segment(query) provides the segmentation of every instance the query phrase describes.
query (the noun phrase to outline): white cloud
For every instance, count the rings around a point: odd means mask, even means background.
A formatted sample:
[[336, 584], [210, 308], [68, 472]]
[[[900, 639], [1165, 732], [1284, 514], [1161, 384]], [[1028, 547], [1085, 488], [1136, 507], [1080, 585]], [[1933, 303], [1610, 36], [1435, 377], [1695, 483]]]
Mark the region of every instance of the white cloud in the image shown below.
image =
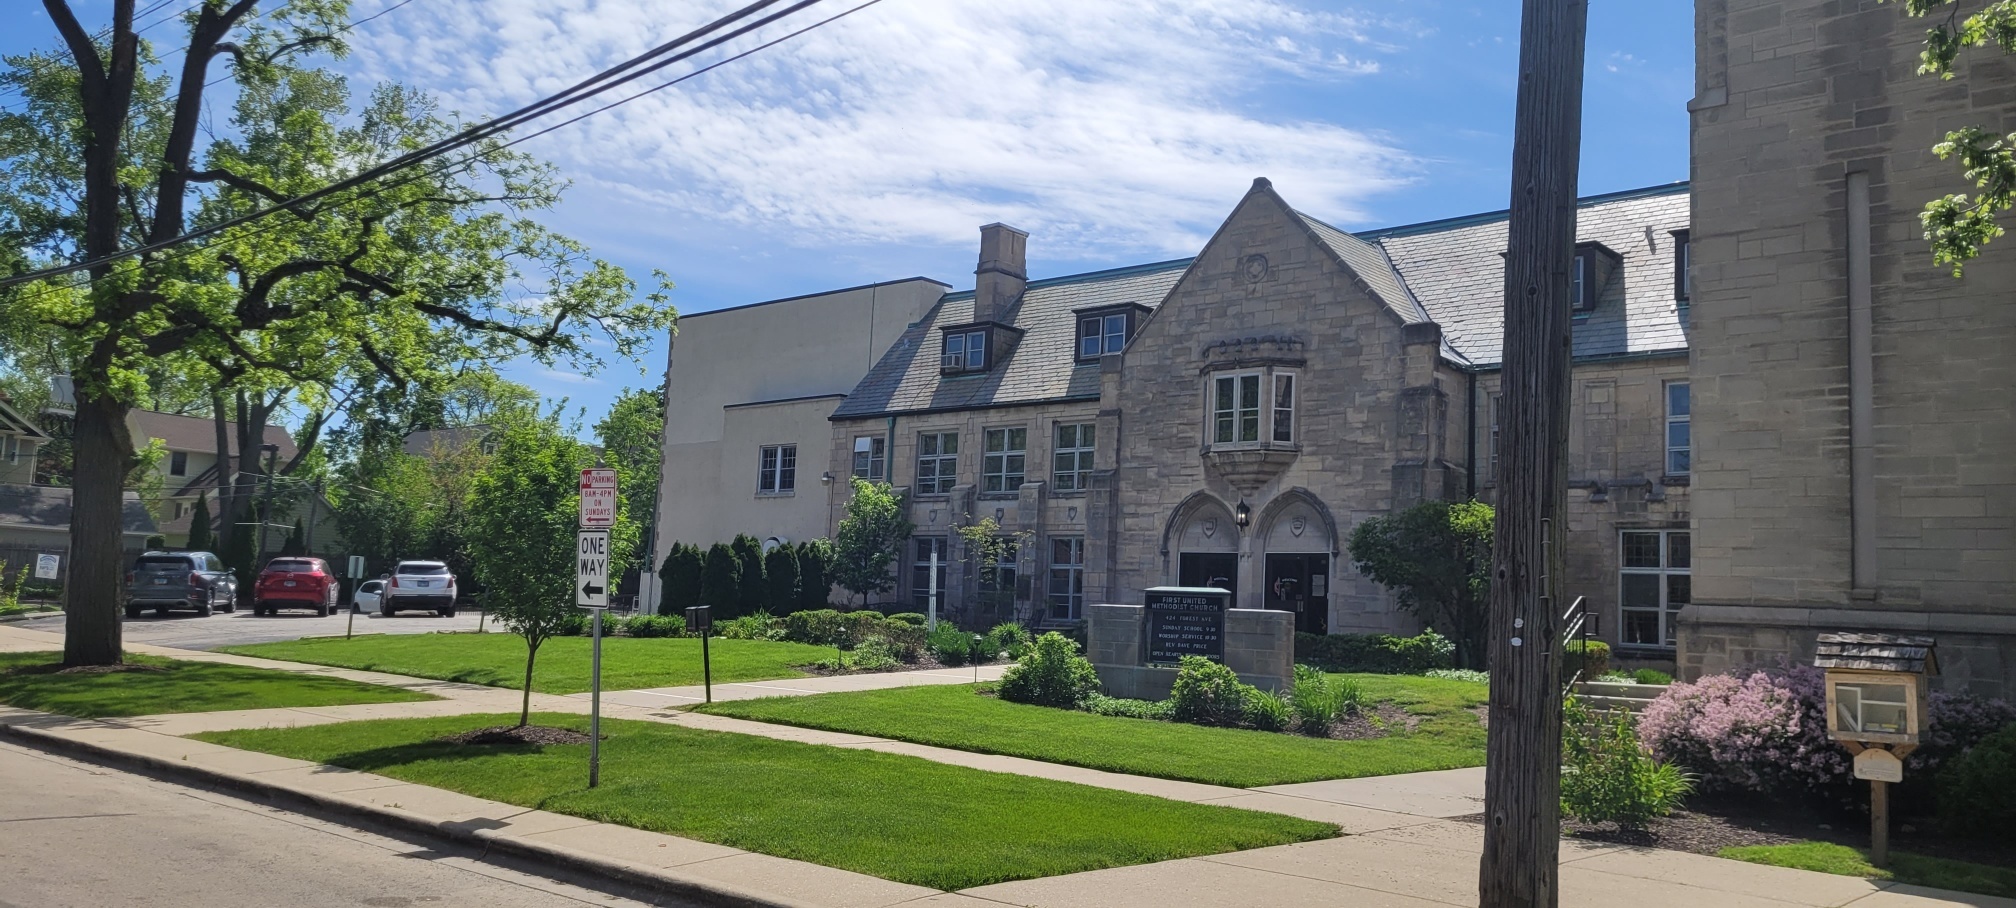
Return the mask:
[[[1297, 206], [1340, 222], [1362, 218], [1365, 199], [1411, 180], [1421, 162], [1379, 133], [1262, 112], [1265, 101], [1377, 74], [1381, 64], [1364, 53], [1392, 53], [1426, 32], [1408, 23], [1298, 6], [1291, 0], [1030, 0], [888, 0], [806, 36], [544, 137], [531, 146], [580, 183], [654, 203], [671, 217], [736, 223], [796, 243], [969, 243], [976, 225], [1001, 219], [1038, 233], [1046, 250], [1086, 248], [1192, 253], [1254, 176], [1271, 176]], [[396, 78], [440, 94], [449, 106], [472, 114], [503, 111], [560, 88], [730, 8], [727, 0], [672, 5], [626, 0], [432, 0], [395, 11], [356, 43], [351, 65], [368, 78]], [[836, 0], [799, 14], [799, 23], [846, 9], [851, 0]], [[390, 0], [364, 0], [355, 13], [368, 16]], [[1331, 103], [1325, 115], [1348, 118], [1348, 105]]]

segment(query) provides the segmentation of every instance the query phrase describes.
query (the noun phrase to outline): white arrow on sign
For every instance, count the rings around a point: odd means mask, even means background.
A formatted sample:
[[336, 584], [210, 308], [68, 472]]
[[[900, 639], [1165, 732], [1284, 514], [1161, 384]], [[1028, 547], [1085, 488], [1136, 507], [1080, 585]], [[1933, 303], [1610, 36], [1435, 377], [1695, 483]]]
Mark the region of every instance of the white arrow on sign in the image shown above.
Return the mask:
[[606, 608], [608, 603], [609, 549], [609, 534], [605, 531], [581, 531], [577, 538], [577, 578], [574, 585], [577, 595], [577, 605], [587, 608]]

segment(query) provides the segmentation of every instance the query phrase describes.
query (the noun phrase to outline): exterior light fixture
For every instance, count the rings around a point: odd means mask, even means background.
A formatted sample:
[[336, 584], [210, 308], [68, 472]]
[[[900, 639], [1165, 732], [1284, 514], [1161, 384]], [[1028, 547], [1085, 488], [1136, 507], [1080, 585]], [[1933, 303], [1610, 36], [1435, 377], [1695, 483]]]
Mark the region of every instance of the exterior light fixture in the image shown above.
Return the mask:
[[820, 478], [820, 482], [823, 484], [831, 484], [834, 480], [834, 475], [830, 472], [823, 472]]
[[1251, 521], [1251, 510], [1248, 504], [1242, 501], [1236, 506], [1234, 515], [1236, 525], [1242, 529], [1249, 528]]

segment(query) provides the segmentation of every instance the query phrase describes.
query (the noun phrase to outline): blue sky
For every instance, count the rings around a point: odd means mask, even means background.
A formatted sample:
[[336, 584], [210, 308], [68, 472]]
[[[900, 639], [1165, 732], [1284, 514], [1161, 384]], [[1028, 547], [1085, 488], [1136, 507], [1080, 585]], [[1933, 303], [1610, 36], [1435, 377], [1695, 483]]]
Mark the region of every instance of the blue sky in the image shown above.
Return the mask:
[[[1285, 0], [885, 0], [842, 21], [689, 82], [526, 144], [575, 182], [551, 223], [628, 270], [644, 290], [655, 267], [674, 277], [676, 306], [692, 312], [919, 274], [969, 288], [980, 224], [1001, 220], [1027, 229], [1034, 278], [1192, 255], [1256, 176], [1267, 176], [1293, 205], [1350, 230], [1502, 209], [1507, 200], [1520, 5], [1512, 0], [1419, 0], [1381, 4]], [[448, 107], [472, 116], [508, 110], [680, 33], [730, 7], [728, 0], [416, 0], [360, 28], [343, 68], [362, 80], [394, 79], [437, 93]], [[1585, 194], [1670, 182], [1687, 177], [1687, 102], [1692, 90], [1692, 5], [1681, 0], [1599, 0], [1591, 3], [1580, 190]], [[515, 365], [510, 377], [599, 414], [622, 388], [656, 383], [664, 361], [662, 340], [638, 363], [613, 362], [592, 376]], [[11, 10], [0, 53], [56, 43], [40, 4], [4, 0]], [[109, 0], [77, 0], [87, 25], [104, 21]], [[353, 18], [380, 12], [399, 0], [353, 0]], [[828, 0], [829, 15], [859, 0]]]

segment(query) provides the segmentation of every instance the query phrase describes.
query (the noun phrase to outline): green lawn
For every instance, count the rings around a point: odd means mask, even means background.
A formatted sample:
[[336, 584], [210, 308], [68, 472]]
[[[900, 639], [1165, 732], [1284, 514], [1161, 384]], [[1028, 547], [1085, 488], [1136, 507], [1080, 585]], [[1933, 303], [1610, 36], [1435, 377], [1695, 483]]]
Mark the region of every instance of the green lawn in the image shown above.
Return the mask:
[[0, 704], [86, 718], [290, 707], [320, 706], [431, 700], [437, 697], [399, 688], [294, 673], [219, 664], [172, 660], [128, 654], [126, 662], [158, 666], [164, 670], [85, 674], [56, 674], [38, 670], [61, 662], [61, 653], [55, 652], [0, 653]]
[[[223, 651], [242, 655], [385, 672], [410, 676], [512, 688], [522, 686], [526, 648], [522, 638], [510, 633], [377, 634], [345, 639], [331, 637], [227, 647]], [[603, 689], [614, 690], [702, 684], [700, 641], [696, 638], [604, 638], [602, 673]], [[806, 674], [794, 668], [833, 656], [833, 648], [782, 642], [714, 639], [710, 643], [713, 682], [720, 683], [800, 677]], [[590, 689], [590, 639], [582, 637], [558, 637], [541, 645], [533, 688], [542, 693], [563, 694], [583, 692]]]
[[1383, 738], [1347, 741], [1115, 717], [1012, 703], [976, 693], [972, 686], [935, 686], [718, 703], [699, 708], [706, 712], [761, 721], [870, 735], [961, 750], [1021, 757], [1110, 771], [1238, 787], [1249, 787], [1477, 766], [1484, 763], [1485, 730], [1470, 708], [1485, 703], [1484, 684], [1412, 676], [1352, 675], [1370, 700], [1398, 704], [1422, 720], [1412, 733], [1396, 729]]
[[[605, 719], [600, 788], [586, 789], [587, 746], [471, 746], [442, 743], [441, 737], [477, 727], [515, 722], [515, 714], [345, 723], [298, 728], [231, 731], [196, 735], [204, 741], [358, 769], [490, 799], [856, 871], [906, 883], [949, 889], [1334, 837], [1337, 827], [1279, 815], [1194, 804], [1047, 780], [974, 770], [904, 756], [689, 729], [654, 723]], [[585, 716], [541, 714], [534, 722], [586, 731]]]
[[2016, 897], [2016, 868], [1992, 866], [1892, 851], [1889, 869], [1878, 868], [1868, 863], [1866, 852], [1844, 845], [1822, 842], [1802, 842], [1787, 845], [1734, 847], [1722, 849], [1719, 856], [1742, 861], [1842, 875], [1858, 876], [1950, 890], [2006, 897]]

